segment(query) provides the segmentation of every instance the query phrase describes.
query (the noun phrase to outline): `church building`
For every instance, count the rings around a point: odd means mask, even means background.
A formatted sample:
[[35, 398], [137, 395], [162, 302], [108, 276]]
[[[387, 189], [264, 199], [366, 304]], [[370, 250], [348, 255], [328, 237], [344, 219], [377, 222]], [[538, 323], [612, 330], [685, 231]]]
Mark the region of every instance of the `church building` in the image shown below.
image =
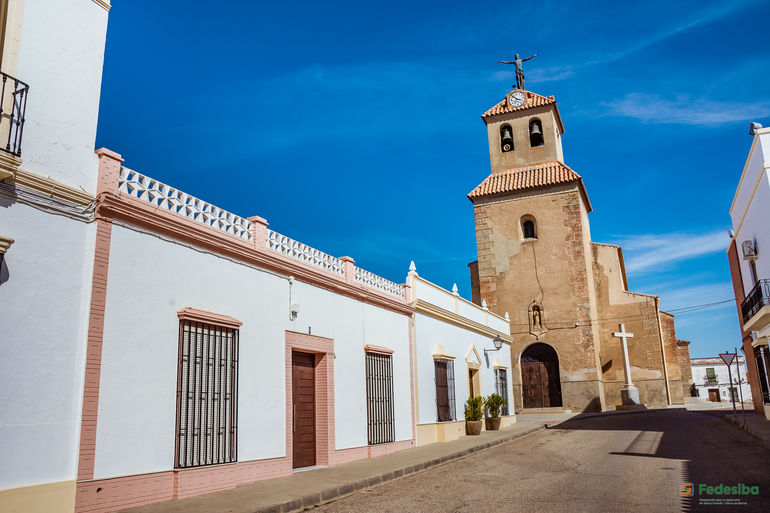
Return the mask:
[[[620, 393], [632, 378], [642, 405], [657, 406], [683, 403], [683, 390], [673, 316], [661, 311], [658, 296], [629, 292], [621, 247], [591, 241], [588, 214], [593, 210], [582, 177], [565, 163], [562, 147], [563, 123], [554, 96], [546, 97], [523, 89], [523, 78], [517, 87], [481, 116], [488, 130], [491, 174], [467, 195], [474, 206], [478, 261], [469, 264], [474, 303], [486, 303], [491, 312], [510, 316], [513, 401], [517, 408], [562, 408], [577, 411], [610, 409], [625, 402]], [[618, 331], [634, 335], [627, 339], [630, 376], [625, 376], [624, 353]]]

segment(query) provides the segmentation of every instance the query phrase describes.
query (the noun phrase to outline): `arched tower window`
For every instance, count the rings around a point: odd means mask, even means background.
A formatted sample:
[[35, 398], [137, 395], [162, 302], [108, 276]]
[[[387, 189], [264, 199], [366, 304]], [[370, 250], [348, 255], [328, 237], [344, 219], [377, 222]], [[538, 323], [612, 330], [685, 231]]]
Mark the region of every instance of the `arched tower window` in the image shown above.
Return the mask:
[[514, 150], [514, 144], [512, 134], [512, 129], [509, 124], [505, 124], [500, 127], [500, 136], [501, 152], [508, 152]]
[[521, 222], [522, 238], [525, 239], [537, 239], [536, 225], [535, 218], [529, 215], [522, 216]]
[[544, 144], [544, 140], [542, 128], [542, 124], [540, 120], [534, 117], [529, 123], [529, 127], [530, 141], [531, 147], [540, 146]]

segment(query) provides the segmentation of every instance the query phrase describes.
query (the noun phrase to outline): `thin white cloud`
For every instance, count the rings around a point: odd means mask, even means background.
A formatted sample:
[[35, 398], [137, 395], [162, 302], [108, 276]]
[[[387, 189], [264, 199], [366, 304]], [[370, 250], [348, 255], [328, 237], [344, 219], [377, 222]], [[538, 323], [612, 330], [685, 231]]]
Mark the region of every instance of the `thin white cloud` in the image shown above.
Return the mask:
[[[661, 298], [661, 306], [664, 311], [673, 310], [729, 300], [733, 298], [733, 289], [731, 283], [714, 283], [681, 288], [665, 287], [659, 288], [656, 292]], [[728, 308], [735, 310], [735, 303], [722, 303], [718, 305], [714, 305], [714, 308]], [[680, 313], [673, 312], [678, 315], [685, 315], [684, 311]], [[691, 313], [701, 312], [701, 310], [696, 310]]]
[[631, 93], [618, 101], [605, 103], [609, 115], [634, 118], [644, 122], [660, 124], [677, 124], [711, 126], [716, 126], [725, 123], [761, 118], [770, 115], [770, 102], [766, 101], [758, 102], [738, 102], [697, 98], [681, 95], [671, 99], [655, 95], [643, 93]]
[[[604, 53], [600, 58], [583, 60], [578, 64], [555, 66], [540, 70], [534, 69], [531, 73], [527, 73], [527, 78], [539, 82], [559, 81], [572, 77], [580, 72], [598, 65], [608, 64], [625, 58], [679, 34], [694, 28], [712, 23], [745, 9], [761, 3], [762, 0], [743, 0], [723, 3], [706, 7], [675, 25], [641, 38], [638, 42], [615, 52]], [[496, 72], [490, 76], [490, 80], [497, 81], [514, 77], [514, 72]]]
[[683, 261], [719, 251], [724, 251], [727, 246], [727, 237], [724, 231], [696, 235], [684, 233], [676, 233], [633, 236], [624, 240], [623, 245], [624, 251], [627, 256], [626, 263], [626, 268], [629, 273], [650, 271], [671, 263]]

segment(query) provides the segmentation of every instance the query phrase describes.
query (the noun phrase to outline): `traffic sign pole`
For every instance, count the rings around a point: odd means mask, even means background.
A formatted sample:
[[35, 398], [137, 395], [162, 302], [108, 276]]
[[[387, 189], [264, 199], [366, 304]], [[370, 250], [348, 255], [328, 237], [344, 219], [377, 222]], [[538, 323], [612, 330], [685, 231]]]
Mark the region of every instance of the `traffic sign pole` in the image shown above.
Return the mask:
[[737, 379], [738, 383], [737, 383], [742, 410], [742, 416], [744, 425], [746, 425], [744, 400], [742, 394], [742, 386], [740, 372], [740, 363], [737, 351], [737, 347], [735, 347], [735, 351], [737, 362]]
[[730, 385], [730, 393], [732, 401], [733, 407], [733, 411], [734, 419], [737, 415], [737, 411], [735, 403], [735, 394], [732, 393], [732, 386], [733, 386], [731, 374], [731, 370], [730, 366], [737, 354], [726, 352], [719, 355], [727, 366], [728, 370], [728, 377]]

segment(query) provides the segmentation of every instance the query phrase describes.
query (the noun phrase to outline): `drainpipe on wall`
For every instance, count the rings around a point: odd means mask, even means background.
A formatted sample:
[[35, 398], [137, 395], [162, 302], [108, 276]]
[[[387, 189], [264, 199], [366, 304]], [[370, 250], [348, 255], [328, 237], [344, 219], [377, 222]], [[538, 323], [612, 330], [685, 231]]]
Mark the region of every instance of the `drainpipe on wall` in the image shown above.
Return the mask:
[[663, 361], [663, 368], [664, 374], [665, 386], [667, 397], [667, 404], [672, 405], [671, 398], [669, 380], [668, 376], [667, 367], [667, 362], [666, 358], [664, 341], [662, 331], [662, 326], [660, 316], [660, 298], [656, 296], [655, 301], [657, 321]]

